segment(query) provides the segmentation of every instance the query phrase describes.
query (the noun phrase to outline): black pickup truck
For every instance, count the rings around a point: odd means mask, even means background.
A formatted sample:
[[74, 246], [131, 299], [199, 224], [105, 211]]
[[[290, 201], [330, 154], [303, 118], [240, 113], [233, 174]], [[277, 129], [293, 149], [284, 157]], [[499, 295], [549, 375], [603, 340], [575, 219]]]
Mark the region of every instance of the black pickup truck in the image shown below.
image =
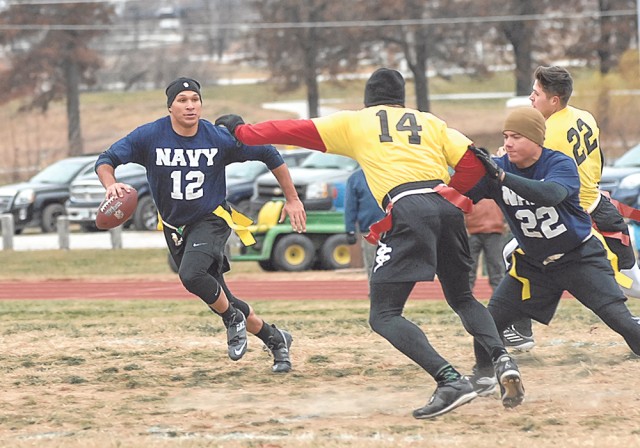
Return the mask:
[[15, 233], [21, 233], [26, 227], [39, 227], [44, 232], [54, 232], [57, 228], [57, 217], [65, 214], [65, 203], [69, 197], [69, 185], [76, 176], [92, 171], [97, 155], [71, 157], [60, 160], [48, 166], [26, 182], [0, 186], [0, 214], [13, 214]]

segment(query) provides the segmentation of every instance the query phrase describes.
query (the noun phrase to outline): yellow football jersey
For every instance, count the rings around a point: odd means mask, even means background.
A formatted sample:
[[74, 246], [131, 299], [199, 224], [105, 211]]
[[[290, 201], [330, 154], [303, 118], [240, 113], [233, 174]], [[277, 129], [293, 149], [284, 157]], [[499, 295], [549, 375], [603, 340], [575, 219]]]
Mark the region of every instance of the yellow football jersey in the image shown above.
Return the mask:
[[376, 200], [381, 204], [385, 194], [396, 186], [410, 182], [430, 180], [441, 180], [448, 184], [450, 178], [448, 167], [456, 166], [472, 142], [461, 133], [448, 127], [444, 121], [431, 114], [407, 108], [387, 106], [379, 106], [366, 108], [356, 111], [342, 111], [323, 117], [312, 119], [326, 147], [328, 152], [348, 156], [358, 161], [364, 172], [369, 186]]
[[581, 184], [580, 191], [580, 203], [583, 208], [590, 211], [591, 206], [596, 202], [600, 194], [598, 189], [602, 171], [603, 157], [599, 143], [599, 128], [594, 118], [589, 112], [568, 106], [552, 115], [546, 120], [546, 133], [544, 146], [550, 149], [559, 151], [574, 159], [577, 165]]

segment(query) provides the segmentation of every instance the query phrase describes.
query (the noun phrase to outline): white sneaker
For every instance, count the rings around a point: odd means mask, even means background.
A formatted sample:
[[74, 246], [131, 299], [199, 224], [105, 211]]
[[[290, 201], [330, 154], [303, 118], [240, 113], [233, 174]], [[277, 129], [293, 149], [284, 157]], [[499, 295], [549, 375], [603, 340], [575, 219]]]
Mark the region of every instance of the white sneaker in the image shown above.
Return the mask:
[[502, 337], [505, 347], [513, 349], [517, 351], [528, 351], [535, 347], [535, 342], [533, 336], [526, 336], [517, 331], [514, 326], [511, 326], [506, 328], [503, 332]]
[[620, 270], [621, 273], [628, 277], [632, 280], [632, 284], [630, 288], [620, 287], [622, 291], [626, 297], [640, 298], [640, 270], [637, 264], [629, 269], [624, 269]]

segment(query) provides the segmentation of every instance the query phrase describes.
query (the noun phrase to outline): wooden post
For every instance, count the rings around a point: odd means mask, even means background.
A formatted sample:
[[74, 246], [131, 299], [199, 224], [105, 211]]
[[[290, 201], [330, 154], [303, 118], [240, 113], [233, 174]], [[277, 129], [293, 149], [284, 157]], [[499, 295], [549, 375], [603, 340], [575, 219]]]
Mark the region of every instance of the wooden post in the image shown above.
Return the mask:
[[0, 217], [2, 235], [3, 243], [3, 250], [13, 250], [13, 239], [15, 231], [14, 222], [14, 218], [12, 214], [2, 214]]
[[112, 249], [122, 249], [123, 245], [122, 244], [122, 225], [121, 225], [109, 230], [111, 238], [111, 241]]
[[69, 220], [68, 216], [64, 215], [57, 216], [57, 228], [59, 247], [60, 249], [69, 250], [70, 248], [70, 239]]

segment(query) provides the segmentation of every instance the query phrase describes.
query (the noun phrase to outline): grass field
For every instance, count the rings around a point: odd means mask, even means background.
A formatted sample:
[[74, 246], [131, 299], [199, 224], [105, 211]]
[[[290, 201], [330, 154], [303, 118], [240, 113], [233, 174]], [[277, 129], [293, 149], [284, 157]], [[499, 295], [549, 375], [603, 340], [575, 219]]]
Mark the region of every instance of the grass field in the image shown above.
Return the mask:
[[[630, 352], [623, 340], [573, 300], [563, 300], [552, 326], [535, 326], [537, 346], [532, 352], [517, 355], [528, 395], [523, 406], [507, 411], [496, 398], [480, 398], [436, 420], [422, 421], [411, 418], [412, 409], [425, 405], [435, 385], [432, 380], [367, 327], [367, 301], [296, 301], [252, 302], [261, 316], [293, 332], [293, 372], [281, 376], [270, 372], [271, 359], [254, 337], [244, 358], [235, 364], [227, 358], [223, 325], [198, 301], [128, 301], [125, 292], [122, 301], [0, 301], [0, 447], [257, 447], [261, 448], [334, 447], [626, 447], [640, 446], [640, 359]], [[471, 340], [452, 311], [441, 301], [410, 301], [406, 315], [425, 330], [435, 347], [466, 374], [472, 367]], [[146, 251], [136, 251], [129, 259], [150, 258]], [[101, 258], [101, 266], [118, 264], [119, 260]], [[637, 315], [640, 310], [640, 300], [628, 302]], [[84, 266], [92, 264], [91, 258], [85, 255]]]
[[[138, 277], [175, 276], [171, 272], [167, 263], [167, 251], [163, 249], [109, 250], [75, 249], [71, 250], [8, 251], [0, 251], [0, 265], [4, 266], [0, 271], [0, 280], [31, 279], [57, 279], [64, 278], [68, 279], [106, 277]], [[244, 266], [239, 263], [234, 265], [234, 271], [241, 271], [249, 269], [257, 270], [253, 264]]]

